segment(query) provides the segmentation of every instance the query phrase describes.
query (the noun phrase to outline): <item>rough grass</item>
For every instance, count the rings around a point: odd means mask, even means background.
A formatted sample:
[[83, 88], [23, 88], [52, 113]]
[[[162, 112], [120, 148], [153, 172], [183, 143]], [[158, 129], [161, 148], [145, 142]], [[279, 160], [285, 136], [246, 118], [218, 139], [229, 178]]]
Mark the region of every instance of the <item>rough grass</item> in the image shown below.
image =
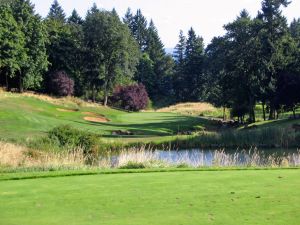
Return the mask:
[[146, 173], [80, 176], [9, 181], [1, 181], [0, 194], [1, 198], [0, 211], [0, 224], [20, 225], [63, 224], [81, 225], [86, 224], [127, 225], [152, 225], [207, 224], [247, 224], [280, 225], [285, 224], [298, 225], [300, 221], [299, 207], [300, 197], [300, 180], [299, 170], [261, 170], [259, 171], [218, 171], [200, 172]]
[[75, 150], [57, 153], [32, 150], [25, 147], [13, 144], [8, 143], [0, 142], [0, 171], [28, 170], [37, 170], [41, 171], [46, 170], [79, 169], [83, 169], [87, 167], [86, 163], [88, 158], [83, 153], [80, 149], [75, 149]]
[[[193, 115], [200, 116], [215, 117], [222, 118], [223, 116], [223, 109], [221, 108], [217, 108], [215, 107], [211, 104], [203, 102], [197, 103], [193, 103], [189, 102], [191, 103], [181, 103], [167, 107], [163, 108], [157, 110], [157, 112], [168, 112], [177, 113], [185, 115]], [[229, 115], [229, 111], [227, 109], [226, 111], [226, 115]]]

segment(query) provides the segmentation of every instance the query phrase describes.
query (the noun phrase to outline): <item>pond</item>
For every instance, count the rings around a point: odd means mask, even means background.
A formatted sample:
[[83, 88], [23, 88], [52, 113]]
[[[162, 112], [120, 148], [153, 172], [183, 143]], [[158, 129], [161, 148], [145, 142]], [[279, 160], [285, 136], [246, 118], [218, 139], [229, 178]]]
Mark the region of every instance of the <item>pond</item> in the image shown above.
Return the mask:
[[132, 150], [122, 151], [117, 154], [109, 155], [107, 159], [109, 160], [112, 167], [118, 167], [124, 165], [129, 162], [137, 163], [141, 163], [151, 166], [149, 167], [170, 166], [174, 166], [181, 167], [179, 166], [198, 167], [270, 167], [287, 166], [291, 167], [300, 166], [300, 151], [295, 149], [284, 150], [282, 149], [271, 149], [259, 151], [255, 149], [247, 150], [205, 150], [195, 149], [193, 150], [163, 151], [159, 150]]

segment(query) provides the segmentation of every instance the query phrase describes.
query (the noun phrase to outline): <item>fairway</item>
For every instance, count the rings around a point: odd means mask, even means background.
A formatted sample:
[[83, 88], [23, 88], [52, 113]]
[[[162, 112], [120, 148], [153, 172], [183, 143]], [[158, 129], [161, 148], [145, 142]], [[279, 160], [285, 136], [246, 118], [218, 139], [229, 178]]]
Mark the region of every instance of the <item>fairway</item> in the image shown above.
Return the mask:
[[[67, 102], [67, 104], [54, 104], [48, 101], [39, 99], [35, 97], [30, 97], [17, 94], [10, 94], [0, 93], [0, 134], [2, 139], [6, 139], [18, 141], [28, 138], [45, 135], [51, 129], [57, 126], [68, 124], [75, 128], [99, 134], [107, 138], [117, 138], [112, 136], [112, 132], [118, 130], [126, 130], [135, 134], [130, 138], [150, 138], [162, 136], [171, 136], [175, 134], [179, 131], [193, 130], [194, 126], [206, 124], [208, 121], [203, 119], [191, 116], [187, 116], [171, 113], [146, 112], [130, 113], [113, 109], [99, 105], [92, 107], [78, 105], [73, 102]], [[85, 120], [86, 114], [94, 114], [103, 116], [110, 121], [106, 123], [102, 122], [93, 122]]]
[[152, 173], [99, 175], [64, 177], [8, 181], [0, 181], [0, 225], [51, 225], [57, 224], [80, 225], [126, 225], [153, 225], [216, 224], [244, 224], [281, 225], [285, 224], [296, 225], [300, 224], [300, 170], [252, 170], [248, 171], [207, 171]]

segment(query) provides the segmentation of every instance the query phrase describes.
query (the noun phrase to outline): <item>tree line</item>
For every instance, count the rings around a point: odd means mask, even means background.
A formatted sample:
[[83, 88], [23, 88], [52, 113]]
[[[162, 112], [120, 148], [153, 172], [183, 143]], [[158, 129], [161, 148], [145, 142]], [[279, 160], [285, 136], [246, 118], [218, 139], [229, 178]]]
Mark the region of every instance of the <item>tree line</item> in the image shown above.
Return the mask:
[[[135, 83], [143, 84], [154, 103], [172, 104], [176, 102], [199, 101], [208, 101], [219, 107], [231, 108], [232, 115], [243, 122], [247, 114], [250, 122], [256, 121], [255, 108], [257, 103], [262, 103], [264, 119], [275, 119], [282, 111], [291, 110], [295, 113], [295, 108], [300, 102], [300, 19], [295, 19], [289, 26], [281, 8], [289, 6], [288, 0], [263, 0], [261, 9], [255, 17], [251, 18], [247, 11], [243, 10], [233, 22], [223, 25], [226, 31], [225, 35], [214, 38], [208, 46], [204, 45], [203, 38], [196, 33], [192, 27], [188, 32], [187, 38], [181, 30], [173, 56], [166, 54], [157, 29], [153, 21], [148, 22], [139, 9], [134, 14], [129, 8], [123, 19], [119, 17], [116, 10], [109, 11], [99, 8], [94, 4], [83, 19], [75, 10], [67, 17], [58, 2], [54, 1], [47, 16], [43, 18], [36, 13], [30, 0], [0, 0], [0, 83], [8, 89], [16, 88], [21, 92], [26, 89], [49, 93], [74, 93], [74, 95], [95, 101], [101, 100], [106, 106], [110, 101], [110, 96], [121, 86], [129, 86]], [[75, 89], [70, 92], [52, 90], [58, 81], [60, 89]]]

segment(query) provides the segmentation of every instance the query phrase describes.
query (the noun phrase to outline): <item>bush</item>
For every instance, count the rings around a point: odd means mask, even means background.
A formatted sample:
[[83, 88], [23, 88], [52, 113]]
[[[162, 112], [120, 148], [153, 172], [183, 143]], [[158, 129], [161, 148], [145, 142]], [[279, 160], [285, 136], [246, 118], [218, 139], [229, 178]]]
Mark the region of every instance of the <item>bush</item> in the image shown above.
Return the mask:
[[149, 98], [146, 90], [144, 85], [140, 84], [133, 84], [135, 85], [124, 86], [120, 86], [116, 88], [113, 94], [112, 100], [114, 105], [118, 107], [120, 107], [126, 110], [134, 111], [138, 111], [144, 109], [148, 106], [149, 100]]
[[78, 130], [68, 125], [63, 125], [65, 126], [60, 126], [53, 129], [48, 133], [48, 138], [52, 141], [57, 143], [62, 147], [78, 147], [83, 149], [85, 153], [93, 153], [97, 151], [97, 147], [98, 147], [100, 143], [98, 135], [91, 133], [83, 131]]
[[68, 76], [65, 71], [56, 71], [58, 72], [54, 72], [50, 77], [50, 91], [54, 94], [58, 96], [70, 96], [74, 94], [74, 81], [70, 78]]
[[129, 162], [125, 165], [118, 168], [121, 169], [144, 169], [147, 167], [142, 163], [133, 162]]

